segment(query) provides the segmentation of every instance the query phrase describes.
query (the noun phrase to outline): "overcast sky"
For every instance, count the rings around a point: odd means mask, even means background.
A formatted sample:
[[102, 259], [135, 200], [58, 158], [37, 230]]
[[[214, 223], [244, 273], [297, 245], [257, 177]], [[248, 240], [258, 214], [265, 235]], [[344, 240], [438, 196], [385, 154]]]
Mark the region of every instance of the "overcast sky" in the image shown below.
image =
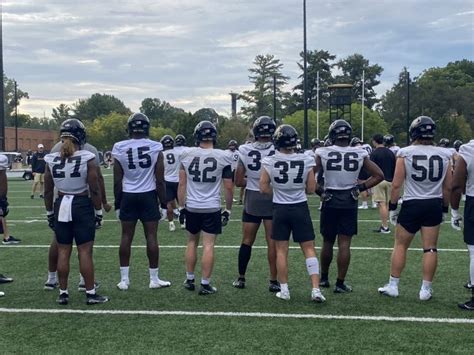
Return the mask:
[[[133, 110], [138, 110], [142, 98], [156, 97], [193, 112], [202, 107], [214, 107], [219, 113], [230, 114], [230, 91], [240, 92], [249, 88], [248, 69], [257, 54], [271, 53], [282, 60], [285, 74], [291, 77], [291, 85], [295, 84], [299, 73], [296, 63], [302, 48], [302, 0], [50, 0], [3, 0], [3, 16], [4, 70], [8, 77], [16, 79], [22, 89], [29, 93], [30, 99], [21, 103], [20, 112], [41, 116], [49, 116], [53, 107], [61, 103], [70, 103], [97, 92], [115, 95]], [[356, 52], [383, 67], [382, 83], [377, 90], [380, 95], [391, 86], [404, 66], [415, 76], [428, 67], [443, 66], [449, 62], [466, 58], [474, 60], [474, 0], [307, 0], [308, 31], [308, 49], [325, 49], [341, 58]]]

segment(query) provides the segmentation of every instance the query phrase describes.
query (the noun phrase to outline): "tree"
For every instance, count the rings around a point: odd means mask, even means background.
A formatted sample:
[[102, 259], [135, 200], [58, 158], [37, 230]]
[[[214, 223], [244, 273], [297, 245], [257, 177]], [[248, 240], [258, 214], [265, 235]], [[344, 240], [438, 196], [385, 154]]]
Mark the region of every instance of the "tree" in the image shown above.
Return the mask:
[[378, 79], [383, 71], [383, 68], [377, 64], [369, 65], [369, 60], [365, 59], [362, 54], [353, 54], [341, 60], [337, 63], [337, 67], [342, 71], [342, 75], [336, 76], [335, 81], [338, 83], [348, 83], [353, 85], [352, 96], [354, 101], [360, 102], [362, 98], [362, 76], [364, 70], [365, 72], [365, 102], [367, 107], [372, 108], [374, 104], [378, 102], [374, 88], [374, 87], [381, 83]]
[[153, 125], [159, 125], [163, 127], [167, 127], [172, 129], [173, 131], [177, 131], [177, 122], [181, 120], [189, 118], [189, 113], [185, 112], [183, 109], [174, 107], [166, 101], [162, 101], [158, 98], [145, 98], [141, 104], [140, 111], [149, 117]]
[[74, 117], [82, 121], [92, 121], [99, 117], [108, 115], [113, 112], [123, 115], [130, 115], [131, 111], [121, 100], [111, 95], [97, 93], [86, 99], [80, 99], [73, 105]]
[[[4, 96], [5, 118], [5, 125], [10, 126], [14, 126], [15, 122], [14, 123], [13, 113], [15, 109], [15, 79], [9, 79], [4, 73], [3, 77], [4, 83]], [[23, 98], [28, 99], [29, 97], [28, 93], [23, 91], [19, 88], [17, 83], [17, 106]]]
[[114, 112], [96, 119], [88, 125], [87, 130], [88, 142], [95, 146], [100, 150], [111, 150], [114, 143], [128, 138], [126, 130], [127, 126], [128, 115]]
[[244, 106], [241, 110], [244, 116], [253, 121], [256, 118], [263, 115], [273, 116], [273, 89], [274, 77], [276, 84], [277, 110], [277, 117], [281, 117], [282, 107], [282, 100], [284, 95], [282, 87], [287, 84], [289, 77], [282, 75], [283, 65], [280, 60], [269, 54], [264, 55], [257, 55], [253, 63], [254, 67], [249, 69], [250, 74], [249, 77], [250, 82], [254, 85], [254, 89], [246, 91], [239, 97], [248, 103], [248, 106]]
[[248, 137], [250, 132], [250, 129], [248, 125], [244, 120], [237, 118], [230, 119], [221, 119], [219, 124], [217, 128], [218, 132], [217, 143], [217, 147], [224, 149], [226, 149], [227, 145], [230, 140], [236, 140], [239, 144], [243, 144]]
[[[308, 83], [307, 87], [308, 91], [308, 107], [316, 110], [317, 92], [317, 74], [319, 70], [320, 103], [320, 107], [324, 108], [327, 107], [327, 101], [329, 97], [328, 85], [333, 83], [334, 81], [331, 70], [334, 65], [329, 62], [335, 60], [336, 56], [331, 54], [328, 51], [320, 50], [307, 51], [307, 79]], [[304, 57], [304, 52], [300, 53], [301, 60], [298, 65], [302, 73], [299, 77], [301, 81], [293, 90], [297, 92], [296, 98], [299, 104], [297, 109], [303, 109], [304, 103], [303, 97], [304, 85], [304, 72], [303, 74], [304, 67], [303, 63]]]
[[61, 103], [60, 105], [52, 110], [52, 118], [56, 120], [57, 124], [59, 125], [66, 120], [72, 117], [71, 114], [71, 110], [72, 110], [67, 104]]

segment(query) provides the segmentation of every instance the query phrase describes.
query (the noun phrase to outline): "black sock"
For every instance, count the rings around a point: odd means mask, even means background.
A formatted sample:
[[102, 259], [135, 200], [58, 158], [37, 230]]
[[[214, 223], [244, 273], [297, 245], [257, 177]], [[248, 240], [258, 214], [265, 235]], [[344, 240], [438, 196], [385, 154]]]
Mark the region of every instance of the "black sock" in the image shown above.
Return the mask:
[[278, 280], [270, 280], [270, 283], [273, 284], [279, 284]]
[[328, 281], [328, 273], [321, 273], [321, 278], [320, 276], [321, 281]]
[[245, 275], [249, 261], [250, 260], [252, 247], [248, 245], [244, 244], [241, 244], [239, 252], [238, 260], [238, 264], [239, 274], [241, 275]]
[[337, 278], [336, 282], [336, 286], [342, 286], [344, 285], [344, 281], [342, 278], [342, 280], [338, 278]]

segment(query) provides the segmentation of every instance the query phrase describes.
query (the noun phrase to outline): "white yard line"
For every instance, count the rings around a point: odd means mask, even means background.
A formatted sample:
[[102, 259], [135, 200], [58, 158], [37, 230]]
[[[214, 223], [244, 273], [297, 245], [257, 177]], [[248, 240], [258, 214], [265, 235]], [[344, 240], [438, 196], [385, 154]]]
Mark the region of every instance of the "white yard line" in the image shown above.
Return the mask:
[[276, 313], [250, 312], [216, 312], [194, 311], [164, 311], [142, 310], [91, 310], [69, 309], [45, 309], [23, 308], [0, 308], [0, 313], [29, 314], [77, 314], [81, 315], [85, 314], [90, 315], [132, 315], [155, 316], [198, 316], [217, 317], [240, 318], [269, 318], [312, 319], [335, 320], [375, 321], [400, 322], [424, 323], [459, 324], [474, 324], [474, 319], [454, 318], [411, 317], [377, 316], [360, 315], [360, 316], [321, 314]]
[[[21, 249], [38, 248], [49, 248], [49, 244], [24, 245], [20, 244], [18, 245], [0, 245], [0, 248], [17, 248]], [[394, 249], [391, 247], [356, 247], [352, 246], [350, 250], [377, 251], [391, 251]], [[239, 249], [241, 245], [215, 245], [215, 249]], [[186, 245], [160, 245], [160, 248], [171, 249], [182, 249], [186, 248]], [[99, 245], [95, 244], [93, 248], [110, 249], [115, 249], [119, 248], [119, 245]], [[448, 249], [438, 248], [438, 251], [443, 252], [462, 252], [466, 253], [468, 249]], [[145, 245], [132, 245], [132, 248], [141, 249], [147, 248]], [[266, 250], [268, 248], [265, 246], [253, 246], [252, 249], [262, 249]], [[420, 252], [423, 250], [420, 248], [409, 248], [408, 251], [415, 251]], [[300, 246], [290, 246], [289, 249], [300, 250]], [[316, 249], [321, 249], [317, 245]], [[333, 248], [338, 249], [336, 246]], [[200, 245], [199, 248], [203, 248]]]

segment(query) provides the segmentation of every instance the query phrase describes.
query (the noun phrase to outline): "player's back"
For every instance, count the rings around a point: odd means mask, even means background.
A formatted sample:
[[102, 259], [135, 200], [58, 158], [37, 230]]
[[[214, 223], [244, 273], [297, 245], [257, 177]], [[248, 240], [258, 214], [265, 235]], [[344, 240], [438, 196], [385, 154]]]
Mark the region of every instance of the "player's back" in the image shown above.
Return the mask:
[[398, 153], [398, 157], [403, 157], [405, 160], [405, 179], [403, 200], [441, 198], [442, 196], [442, 187], [443, 183], [451, 157], [451, 152], [445, 148], [431, 145], [412, 145], [401, 149]]
[[262, 161], [265, 157], [270, 156], [275, 154], [275, 148], [271, 142], [254, 142], [243, 145], [239, 147], [239, 158], [245, 168], [246, 172], [247, 181], [246, 190], [259, 191], [259, 182], [261, 171], [262, 165]]
[[218, 149], [205, 149], [198, 147], [188, 149], [181, 157], [181, 164], [187, 176], [186, 199], [186, 208], [191, 210], [195, 209], [200, 210], [210, 210], [210, 212], [220, 209], [220, 191], [223, 174], [226, 168], [230, 174], [231, 170], [232, 159], [225, 151]]
[[182, 146], [175, 146], [174, 148], [163, 151], [164, 159], [164, 165], [165, 169], [164, 173], [165, 177], [165, 181], [172, 182], [179, 182], [179, 176], [180, 160], [182, 155], [190, 148]]
[[156, 189], [155, 167], [160, 151], [162, 151], [162, 144], [147, 138], [130, 139], [115, 143], [112, 152], [113, 157], [119, 162], [124, 174], [123, 177], [123, 191], [131, 193], [139, 193], [151, 191]]
[[458, 155], [462, 157], [466, 164], [467, 175], [466, 188], [466, 195], [469, 196], [474, 197], [474, 139], [465, 144], [461, 145]]

